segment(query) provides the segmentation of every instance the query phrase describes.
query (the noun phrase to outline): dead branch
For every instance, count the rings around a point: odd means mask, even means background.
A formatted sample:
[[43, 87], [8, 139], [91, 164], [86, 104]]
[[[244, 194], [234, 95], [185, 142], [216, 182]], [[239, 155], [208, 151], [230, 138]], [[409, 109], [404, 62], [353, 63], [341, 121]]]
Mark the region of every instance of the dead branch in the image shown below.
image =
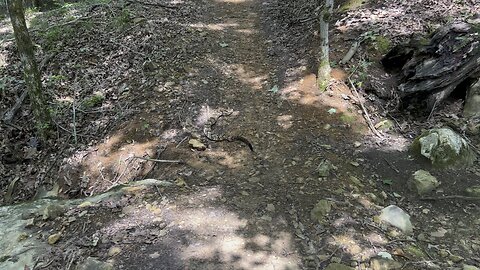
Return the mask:
[[471, 200], [475, 201], [476, 200], [480, 200], [480, 197], [474, 197], [458, 195], [448, 195], [450, 196], [434, 197], [423, 197], [419, 199], [427, 201], [444, 200], [456, 199], [467, 200]]
[[13, 107], [6, 113], [5, 114], [3, 120], [4, 121], [8, 123], [11, 122], [16, 113], [20, 108], [24, 100], [28, 94], [27, 90], [24, 90], [21, 95], [17, 100]]
[[372, 132], [378, 137], [382, 139], [384, 138], [378, 131], [373, 124], [373, 123], [365, 106], [364, 105], [363, 101], [362, 101], [358, 92], [356, 88], [350, 78], [348, 78], [350, 84], [352, 88], [352, 93], [353, 91], [364, 113], [364, 117], [367, 122], [368, 125]]
[[133, 158], [140, 159], [153, 162], [162, 163], [172, 163], [181, 164], [185, 164], [185, 162], [181, 160], [164, 160], [154, 159], [142, 157], [136, 156], [131, 157]]
[[342, 64], [342, 65], [347, 63], [348, 62], [349, 62], [356, 52], [358, 50], [360, 43], [359, 41], [355, 41], [351, 46], [348, 52], [347, 53], [339, 63]]
[[137, 3], [142, 5], [158, 7], [166, 8], [171, 9], [176, 9], [179, 7], [177, 6], [160, 3], [153, 3], [145, 2], [137, 0], [129, 0], [126, 2], [131, 3]]

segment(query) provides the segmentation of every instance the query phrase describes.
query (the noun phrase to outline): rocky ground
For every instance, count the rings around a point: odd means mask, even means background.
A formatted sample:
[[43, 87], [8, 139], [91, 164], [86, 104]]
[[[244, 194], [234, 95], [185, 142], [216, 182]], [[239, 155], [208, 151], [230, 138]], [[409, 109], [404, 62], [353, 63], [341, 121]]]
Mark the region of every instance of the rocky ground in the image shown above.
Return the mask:
[[[89, 1], [70, 4], [50, 12], [28, 12], [30, 24], [56, 123], [56, 138], [39, 145], [30, 127], [31, 115], [27, 105], [23, 106], [12, 123], [1, 126], [2, 154], [0, 189], [4, 205], [0, 212], [0, 269], [89, 269], [90, 264], [100, 269], [475, 269], [480, 266], [480, 215], [479, 200], [466, 195], [466, 190], [480, 184], [480, 169], [478, 161], [467, 169], [438, 169], [428, 161], [411, 155], [408, 148], [421, 129], [444, 125], [460, 118], [460, 102], [452, 99], [432, 114], [420, 117], [418, 113], [396, 110], [394, 99], [382, 100], [372, 93], [381, 86], [393, 88], [391, 77], [380, 68], [378, 61], [387, 48], [404, 37], [448, 20], [449, 16], [467, 16], [478, 8], [475, 2], [421, 1], [406, 3], [399, 1], [374, 1], [359, 7], [354, 2], [339, 3], [332, 32], [333, 83], [326, 93], [317, 93], [315, 86], [316, 44], [314, 1], [194, 0], [165, 2], [157, 1]], [[24, 87], [7, 20], [3, 20], [0, 30], [1, 111], [12, 107]], [[233, 109], [233, 114], [220, 118], [215, 132], [244, 136], [253, 144], [253, 152], [241, 142], [211, 141], [203, 135], [204, 123], [224, 109]], [[429, 171], [440, 183], [426, 201], [406, 186], [417, 170]], [[391, 209], [397, 214], [408, 213], [413, 228], [387, 226], [381, 221]], [[346, 66], [338, 65], [353, 40], [362, 34], [369, 39]], [[379, 133], [374, 136], [366, 123], [360, 103], [364, 103]], [[473, 147], [480, 147], [477, 135], [464, 135]], [[352, 91], [349, 78], [360, 92], [361, 99]]]

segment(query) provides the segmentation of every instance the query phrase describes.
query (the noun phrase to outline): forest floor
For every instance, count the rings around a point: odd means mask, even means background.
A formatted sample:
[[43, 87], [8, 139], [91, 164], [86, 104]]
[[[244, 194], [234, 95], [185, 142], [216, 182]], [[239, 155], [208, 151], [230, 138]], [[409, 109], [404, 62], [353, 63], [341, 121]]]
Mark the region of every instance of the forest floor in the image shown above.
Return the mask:
[[[338, 63], [358, 36], [364, 32], [371, 42], [366, 42], [347, 66], [334, 65], [332, 84], [327, 92], [319, 93], [315, 85], [316, 47], [314, 8], [303, 14], [300, 0], [297, 7], [274, 0], [193, 0], [165, 2], [131, 1], [88, 1], [68, 5], [53, 11], [28, 13], [30, 25], [55, 120], [56, 138], [42, 145], [33, 136], [31, 113], [27, 105], [23, 106], [12, 123], [1, 125], [2, 154], [0, 192], [5, 205], [53, 195], [66, 199], [93, 196], [125, 183], [143, 179], [156, 179], [172, 182], [173, 186], [137, 190], [120, 198], [69, 210], [57, 217], [35, 218], [29, 235], [46, 242], [49, 235], [60, 232], [62, 236], [36, 262], [47, 269], [67, 269], [76, 265], [85, 265], [86, 257], [94, 257], [119, 269], [323, 269], [330, 264], [339, 263], [358, 269], [462, 269], [463, 265], [480, 266], [480, 202], [457, 199], [425, 201], [407, 189], [406, 182], [419, 168], [431, 172], [442, 184], [433, 196], [462, 195], [465, 188], [480, 184], [480, 166], [478, 162], [469, 169], [443, 170], [433, 168], [428, 162], [409, 156], [408, 147], [422, 129], [441, 125], [461, 115], [461, 101], [450, 100], [429, 117], [387, 110], [396, 102], [380, 102], [378, 97], [363, 91], [361, 86], [374, 83], [393, 90], [392, 78], [380, 68], [379, 60], [387, 44], [403, 41], [412, 33], [426, 31], [453, 16], [464, 17], [478, 9], [474, 1], [449, 5], [450, 1], [380, 1], [338, 10], [331, 30], [333, 63]], [[15, 55], [7, 19], [0, 26], [1, 112], [11, 108], [23, 87], [19, 63]], [[413, 235], [406, 235], [376, 222], [380, 209], [395, 204], [410, 214], [414, 228]], [[243, 136], [253, 144], [253, 152], [242, 142], [210, 141], [203, 133], [205, 123], [225, 109], [233, 110], [233, 114], [222, 116], [214, 127], [214, 132]], [[311, 211], [320, 200], [327, 200], [332, 206], [322, 222], [312, 218]], [[359, 102], [365, 103], [382, 136], [372, 135], [365, 121]], [[374, 268], [380, 252], [388, 252], [399, 265], [390, 262], [390, 268]], [[332, 163], [329, 176], [319, 176], [318, 165]], [[362, 97], [361, 102], [349, 87], [349, 78], [357, 85]], [[146, 159], [183, 161], [179, 164], [154, 161]], [[191, 148], [191, 139], [206, 146]], [[480, 148], [478, 135], [469, 139]], [[304, 8], [315, 2], [304, 1]]]

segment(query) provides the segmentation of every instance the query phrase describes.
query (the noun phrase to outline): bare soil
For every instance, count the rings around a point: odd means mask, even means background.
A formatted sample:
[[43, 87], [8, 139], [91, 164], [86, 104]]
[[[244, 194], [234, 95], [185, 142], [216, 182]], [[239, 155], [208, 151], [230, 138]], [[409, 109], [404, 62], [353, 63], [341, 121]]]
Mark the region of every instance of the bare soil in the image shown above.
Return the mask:
[[[361, 92], [375, 122], [394, 116], [395, 126], [380, 139], [370, 133], [356, 98], [347, 84], [347, 78], [356, 70], [351, 78], [358, 81], [368, 74], [389, 86], [391, 78], [378, 65], [380, 54], [363, 47], [351, 62], [359, 63], [365, 59], [374, 64], [368, 69], [359, 71], [360, 64], [335, 68], [332, 73], [334, 80], [328, 92], [318, 93], [315, 83], [316, 49], [315, 20], [288, 21], [296, 14], [277, 1], [235, 0], [184, 1], [169, 8], [135, 2], [90, 5], [75, 11], [79, 18], [89, 17], [93, 25], [80, 21], [65, 25], [74, 32], [55, 40], [40, 30], [31, 33], [39, 45], [38, 58], [50, 57], [43, 70], [46, 88], [56, 112], [57, 138], [36, 146], [28, 105], [23, 106], [14, 123], [2, 125], [0, 197], [6, 198], [11, 182], [17, 178], [9, 203], [30, 200], [43, 189], [58, 188], [60, 197], [73, 198], [97, 194], [122, 183], [149, 178], [172, 181], [176, 187], [145, 190], [81, 210], [72, 210], [66, 217], [37, 223], [31, 234], [46, 239], [51, 232], [62, 231], [62, 239], [40, 259], [50, 269], [61, 269], [80, 264], [90, 255], [103, 261], [112, 260], [116, 269], [323, 269], [333, 261], [367, 270], [370, 258], [386, 250], [407, 269], [458, 269], [462, 263], [480, 266], [480, 209], [477, 201], [451, 200], [423, 201], [406, 188], [406, 182], [417, 169], [428, 170], [443, 183], [435, 196], [463, 194], [466, 187], [480, 184], [479, 163], [466, 170], [440, 170], [409, 155], [408, 145], [421, 129], [439, 125], [441, 117], [460, 114], [454, 100], [429, 118], [414, 119], [407, 113], [382, 111], [383, 101]], [[1, 92], [3, 112], [12, 106], [23, 87], [13, 44], [6, 33], [0, 53], [6, 90]], [[413, 236], [405, 236], [376, 223], [374, 217], [384, 207], [395, 204], [410, 214], [415, 228]], [[337, 63], [363, 28], [346, 28], [349, 17], [357, 11], [335, 14], [338, 23], [332, 29], [332, 60]], [[239, 142], [213, 142], [203, 136], [203, 124], [220, 109], [234, 109], [233, 114], [220, 120], [219, 132], [246, 137], [253, 144], [254, 152]], [[322, 225], [309, 216], [313, 207], [321, 198], [331, 201], [334, 207]], [[326, 158], [336, 166], [329, 177], [318, 177], [317, 166]], [[104, 98], [97, 105], [81, 107], [98, 90]], [[361, 8], [373, 14], [384, 8], [385, 4], [373, 2]], [[192, 149], [188, 143], [193, 137], [208, 146], [204, 151]], [[152, 162], [138, 157], [166, 160], [183, 160], [182, 164]], [[412, 32], [426, 30], [411, 27], [403, 21], [396, 22]], [[447, 230], [443, 237], [430, 236], [441, 229]], [[422, 13], [429, 7], [413, 4]], [[121, 248], [118, 254], [109, 254], [113, 247]], [[381, 28], [379, 33], [388, 37], [391, 33]], [[396, 2], [397, 7], [413, 6]], [[376, 25], [362, 24], [367, 30]], [[72, 121], [74, 105], [77, 119]]]

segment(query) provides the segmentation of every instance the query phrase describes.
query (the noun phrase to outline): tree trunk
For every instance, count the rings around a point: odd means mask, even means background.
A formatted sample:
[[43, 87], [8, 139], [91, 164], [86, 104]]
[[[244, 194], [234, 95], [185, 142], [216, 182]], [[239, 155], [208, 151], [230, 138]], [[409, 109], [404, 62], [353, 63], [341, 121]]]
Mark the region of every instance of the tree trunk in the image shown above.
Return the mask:
[[25, 83], [27, 88], [28, 94], [30, 100], [35, 122], [36, 129], [39, 136], [44, 139], [48, 138], [48, 133], [51, 126], [51, 117], [49, 113], [45, 97], [43, 93], [40, 74], [34, 55], [34, 48], [30, 37], [28, 31], [25, 20], [22, 0], [8, 0], [8, 9], [13, 28], [19, 55], [23, 66]]
[[328, 36], [329, 28], [329, 22], [331, 18], [333, 11], [333, 0], [325, 0], [324, 6], [322, 8], [320, 15], [320, 38], [321, 42], [320, 51], [319, 65], [317, 77], [317, 83], [320, 91], [325, 91], [329, 85], [330, 79], [330, 74], [331, 70], [329, 58], [329, 34]]

